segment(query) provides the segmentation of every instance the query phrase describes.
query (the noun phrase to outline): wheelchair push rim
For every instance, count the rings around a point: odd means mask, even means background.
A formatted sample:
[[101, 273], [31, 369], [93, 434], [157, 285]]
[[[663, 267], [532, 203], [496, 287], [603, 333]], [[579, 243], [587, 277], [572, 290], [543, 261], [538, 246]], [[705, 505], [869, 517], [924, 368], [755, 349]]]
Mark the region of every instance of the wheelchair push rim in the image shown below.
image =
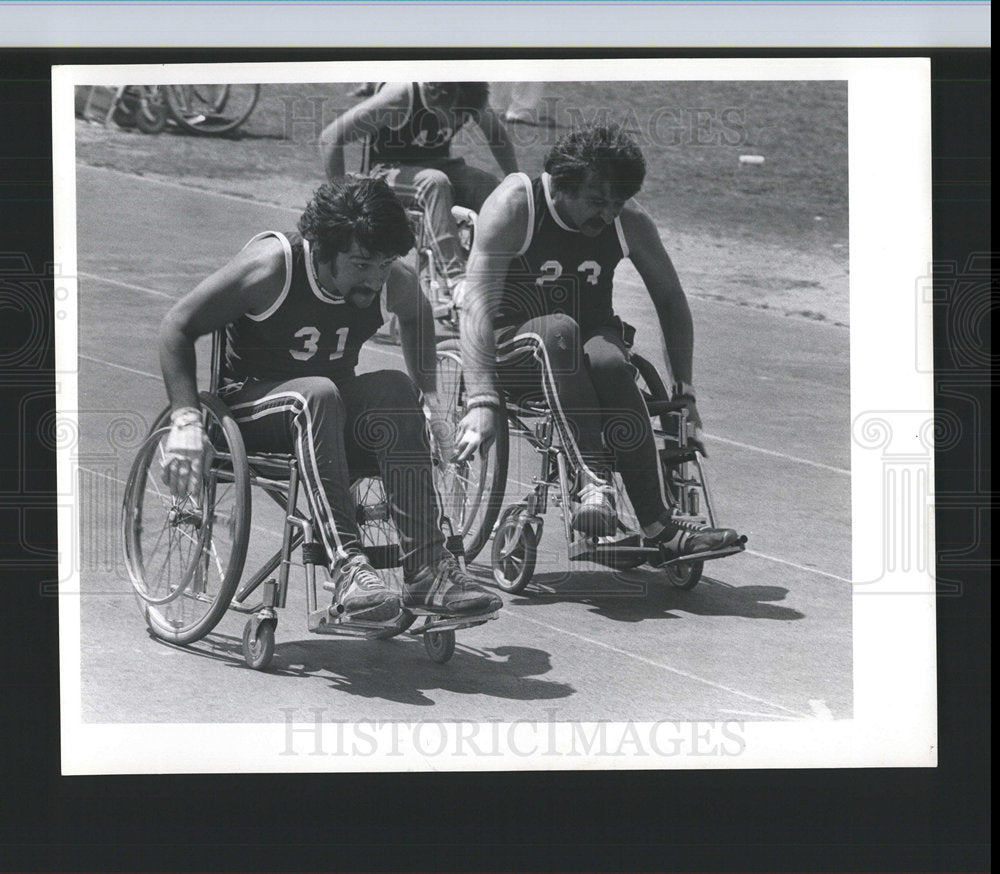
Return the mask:
[[[509, 456], [509, 435], [506, 415], [497, 415], [497, 432], [491, 447], [485, 452], [477, 452], [474, 458], [461, 464], [440, 464], [435, 471], [438, 489], [444, 503], [444, 512], [463, 541], [466, 561], [472, 561], [482, 550], [488, 541], [501, 510], [506, 485]], [[438, 346], [438, 368], [439, 394], [452, 427], [456, 429], [465, 412], [465, 388], [457, 340], [444, 340]]]
[[202, 638], [216, 625], [228, 607], [243, 570], [249, 534], [249, 476], [242, 439], [227, 409], [213, 395], [201, 394], [203, 422], [215, 449], [197, 493], [175, 499], [162, 480], [166, 441], [169, 434], [169, 408], [160, 415], [135, 460], [126, 486], [122, 512], [122, 540], [126, 567], [146, 621], [154, 635], [181, 645]]

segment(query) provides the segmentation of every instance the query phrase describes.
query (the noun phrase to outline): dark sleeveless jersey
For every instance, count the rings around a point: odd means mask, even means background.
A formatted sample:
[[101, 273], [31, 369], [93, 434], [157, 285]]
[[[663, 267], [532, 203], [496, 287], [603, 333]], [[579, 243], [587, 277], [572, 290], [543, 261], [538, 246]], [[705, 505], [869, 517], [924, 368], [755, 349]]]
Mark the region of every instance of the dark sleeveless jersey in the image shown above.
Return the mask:
[[495, 322], [497, 327], [519, 325], [531, 318], [560, 313], [572, 316], [586, 334], [613, 318], [612, 283], [616, 265], [629, 253], [618, 218], [598, 235], [591, 237], [568, 227], [558, 216], [551, 198], [550, 177], [544, 173], [532, 183], [525, 174], [518, 174], [530, 190], [529, 231], [520, 252], [511, 260]]
[[[419, 165], [428, 161], [450, 157], [450, 142], [470, 116], [467, 111], [447, 112], [428, 108], [421, 99], [419, 83], [413, 82], [411, 86], [410, 107], [401, 118], [395, 119], [392, 124], [377, 129], [367, 142], [367, 166], [389, 163], [412, 164]], [[386, 83], [379, 83], [378, 90]]]
[[358, 309], [345, 302], [333, 300], [322, 291], [314, 271], [308, 242], [295, 233], [265, 232], [254, 237], [247, 245], [263, 237], [274, 236], [281, 241], [285, 252], [286, 274], [284, 287], [278, 299], [266, 312], [256, 316], [246, 314], [226, 327], [226, 376], [236, 380], [251, 377], [266, 379], [283, 379], [307, 376], [325, 376], [335, 380], [353, 375], [361, 347], [377, 330], [383, 322], [380, 298], [364, 309]]

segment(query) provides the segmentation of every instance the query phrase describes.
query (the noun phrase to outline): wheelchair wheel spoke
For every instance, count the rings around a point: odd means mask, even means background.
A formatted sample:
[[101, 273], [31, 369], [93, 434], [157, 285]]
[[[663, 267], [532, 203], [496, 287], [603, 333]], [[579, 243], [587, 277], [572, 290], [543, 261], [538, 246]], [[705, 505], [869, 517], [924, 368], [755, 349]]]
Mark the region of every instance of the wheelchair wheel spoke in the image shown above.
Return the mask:
[[[475, 457], [460, 465], [449, 464], [439, 467], [436, 473], [439, 491], [445, 503], [445, 510], [452, 523], [454, 531], [462, 536], [467, 560], [474, 559], [488, 540], [501, 507], [506, 480], [508, 441], [507, 422], [505, 416], [500, 416], [495, 440], [488, 450], [475, 453]], [[457, 340], [449, 339], [438, 344], [438, 393], [450, 421], [455, 428], [465, 413], [463, 371]]]
[[213, 395], [200, 395], [207, 430], [218, 442], [218, 448], [231, 462], [230, 483], [218, 489], [218, 471], [209, 466], [197, 492], [176, 500], [161, 483], [166, 457], [166, 443], [169, 432], [169, 409], [162, 412], [131, 468], [121, 520], [126, 563], [133, 586], [143, 603], [143, 614], [153, 634], [176, 643], [190, 643], [210, 631], [225, 612], [241, 574], [249, 530], [249, 472], [239, 430], [226, 408]]
[[398, 535], [382, 480], [378, 477], [365, 477], [352, 484], [352, 494], [357, 508], [358, 528], [362, 546], [367, 552], [375, 570], [390, 588], [401, 594], [403, 586], [400, 549]]

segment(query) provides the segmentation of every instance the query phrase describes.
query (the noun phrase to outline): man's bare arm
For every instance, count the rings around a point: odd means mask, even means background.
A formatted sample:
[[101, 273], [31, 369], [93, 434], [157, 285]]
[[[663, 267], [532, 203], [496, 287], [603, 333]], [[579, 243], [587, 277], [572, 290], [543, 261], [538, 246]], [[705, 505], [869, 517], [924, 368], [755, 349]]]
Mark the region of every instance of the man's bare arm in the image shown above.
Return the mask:
[[381, 127], [399, 125], [409, 108], [411, 83], [387, 83], [378, 93], [347, 110], [323, 130], [320, 139], [320, 147], [326, 178], [330, 181], [345, 176], [344, 148], [346, 144], [375, 133]]
[[521, 177], [511, 175], [487, 199], [478, 217], [473, 245], [467, 268], [467, 284], [462, 300], [461, 327], [461, 344], [464, 374], [469, 396], [496, 393], [494, 319], [503, 291], [503, 283], [512, 258], [520, 251], [527, 234], [528, 210], [526, 190]]
[[420, 290], [417, 275], [409, 265], [396, 261], [386, 283], [387, 299], [387, 308], [398, 316], [401, 346], [408, 373], [426, 397], [436, 392], [436, 334], [432, 307]]
[[159, 333], [159, 352], [162, 373], [171, 406], [175, 409], [197, 406], [195, 342], [199, 337], [218, 329], [248, 312], [264, 312], [279, 295], [284, 283], [285, 267], [283, 247], [278, 239], [271, 237], [257, 241], [240, 252], [226, 265], [201, 282], [196, 288], [177, 302], [162, 320]]
[[197, 396], [195, 342], [198, 337], [218, 329], [247, 312], [262, 313], [277, 299], [283, 285], [286, 271], [284, 250], [280, 240], [265, 237], [247, 247], [225, 266], [204, 281], [172, 307], [161, 323], [159, 342], [161, 367], [172, 410], [170, 431], [164, 449], [163, 479], [175, 496], [180, 497], [196, 492], [200, 486], [204, 457], [212, 451], [204, 432]]
[[502, 415], [496, 381], [496, 347], [494, 333], [494, 319], [503, 291], [503, 285], [511, 260], [521, 250], [528, 232], [529, 211], [527, 190], [522, 177], [509, 175], [487, 199], [479, 216], [467, 270], [467, 286], [463, 297], [460, 323], [463, 373], [467, 389], [468, 411], [460, 424], [456, 443], [459, 461], [467, 459], [481, 446], [488, 446], [494, 437], [498, 416]]
[[657, 313], [663, 340], [665, 361], [676, 382], [693, 383], [692, 365], [694, 340], [692, 319], [687, 300], [672, 262], [661, 241], [658, 230], [650, 217], [639, 209], [629, 206], [621, 215], [622, 226], [630, 249], [630, 258], [643, 280]]

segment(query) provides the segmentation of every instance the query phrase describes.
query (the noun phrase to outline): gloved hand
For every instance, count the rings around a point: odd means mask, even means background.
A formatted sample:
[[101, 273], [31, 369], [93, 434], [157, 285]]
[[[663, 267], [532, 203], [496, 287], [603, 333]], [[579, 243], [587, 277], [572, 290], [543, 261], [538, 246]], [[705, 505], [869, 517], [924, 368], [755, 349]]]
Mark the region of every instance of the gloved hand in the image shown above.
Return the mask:
[[201, 412], [192, 406], [173, 411], [171, 415], [171, 429], [165, 445], [165, 457], [163, 471], [163, 479], [175, 497], [180, 498], [196, 494], [200, 488], [202, 472], [211, 449], [203, 428]]

